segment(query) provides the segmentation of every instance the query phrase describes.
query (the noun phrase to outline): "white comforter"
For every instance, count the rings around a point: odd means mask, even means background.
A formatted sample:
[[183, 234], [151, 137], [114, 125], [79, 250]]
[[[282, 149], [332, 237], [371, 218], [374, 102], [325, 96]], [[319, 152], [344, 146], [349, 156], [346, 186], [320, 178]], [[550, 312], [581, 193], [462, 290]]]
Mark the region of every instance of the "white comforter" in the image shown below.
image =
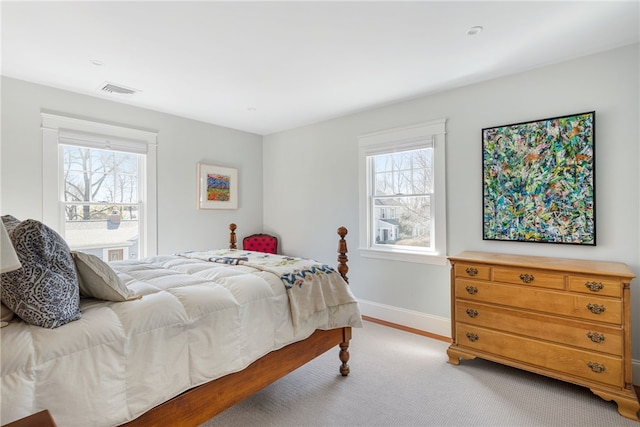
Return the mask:
[[177, 256], [160, 256], [138, 261], [123, 261], [112, 264], [129, 287], [144, 297], [138, 300], [123, 302], [108, 302], [91, 299], [81, 299], [82, 318], [53, 330], [32, 326], [18, 320], [1, 329], [1, 425], [48, 408], [59, 426], [114, 426], [136, 418], [140, 414], [188, 389], [224, 375], [241, 370], [266, 353], [307, 337], [316, 329], [328, 329], [346, 326], [362, 326], [357, 304], [349, 291], [349, 300], [314, 313], [293, 328], [286, 287], [277, 275], [244, 265], [233, 266]]

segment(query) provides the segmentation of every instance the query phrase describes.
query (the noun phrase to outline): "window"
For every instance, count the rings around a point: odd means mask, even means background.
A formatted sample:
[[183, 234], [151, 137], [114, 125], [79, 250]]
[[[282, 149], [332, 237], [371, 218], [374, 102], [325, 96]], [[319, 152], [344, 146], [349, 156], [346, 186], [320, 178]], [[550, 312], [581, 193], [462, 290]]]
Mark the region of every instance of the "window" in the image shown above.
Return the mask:
[[363, 135], [359, 139], [361, 185], [360, 194], [360, 215], [361, 219], [360, 240], [360, 250], [363, 256], [405, 261], [445, 265], [446, 261], [446, 236], [445, 157], [445, 120], [430, 122]]
[[95, 254], [106, 261], [139, 258], [157, 253], [155, 183], [156, 133], [42, 113], [42, 123], [44, 160], [43, 165], [44, 221], [55, 229], [65, 238], [71, 249]]
[[374, 245], [382, 245], [401, 248], [421, 248], [433, 250], [431, 201], [433, 197], [433, 179], [432, 148], [430, 144], [422, 148], [398, 152], [373, 155], [368, 157], [371, 178], [372, 220], [371, 225]]

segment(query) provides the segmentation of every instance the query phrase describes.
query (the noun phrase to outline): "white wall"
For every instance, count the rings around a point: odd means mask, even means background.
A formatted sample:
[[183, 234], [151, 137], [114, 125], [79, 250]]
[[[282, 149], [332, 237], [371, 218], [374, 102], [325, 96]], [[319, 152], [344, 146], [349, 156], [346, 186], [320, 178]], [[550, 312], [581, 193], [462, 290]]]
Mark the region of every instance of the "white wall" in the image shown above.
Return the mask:
[[[280, 231], [285, 251], [326, 259], [334, 256], [333, 229], [344, 224], [350, 231], [350, 275], [352, 288], [358, 297], [366, 301], [365, 310], [389, 317], [385, 320], [415, 321], [414, 326], [449, 335], [450, 301], [449, 268], [363, 258], [358, 255], [358, 217], [357, 136], [363, 133], [441, 118], [447, 118], [447, 217], [449, 254], [472, 250], [600, 260], [615, 260], [627, 263], [636, 275], [640, 274], [639, 247], [640, 243], [639, 134], [639, 64], [637, 45], [482, 83], [435, 94], [268, 136], [264, 140], [264, 228]], [[596, 193], [597, 247], [583, 247], [567, 245], [482, 241], [481, 128], [596, 110]], [[632, 282], [633, 306], [633, 324], [638, 326], [640, 317], [640, 287], [637, 279]], [[640, 359], [640, 326], [634, 329], [634, 356]]]
[[[226, 247], [228, 240], [228, 223], [235, 222], [240, 226], [238, 233], [243, 235], [262, 229], [262, 136], [243, 132], [97, 98], [3, 77], [2, 81], [1, 180], [1, 213], [14, 215], [20, 219], [42, 219], [42, 141], [40, 127], [40, 112], [44, 111], [158, 132], [158, 253], [170, 253], [182, 250]], [[197, 161], [239, 168], [239, 210], [196, 210], [196, 167]]]
[[[513, 76], [422, 97], [261, 138], [260, 136], [16, 80], [2, 77], [2, 144], [0, 152], [0, 212], [23, 218], [42, 218], [42, 194], [40, 112], [44, 110], [159, 132], [158, 167], [159, 253], [215, 247], [227, 242], [227, 223], [238, 222], [241, 236], [264, 229], [280, 235], [282, 251], [330, 262], [336, 257], [337, 237], [334, 231], [342, 224], [349, 229], [351, 287], [371, 314], [447, 336], [450, 302], [449, 268], [361, 258], [358, 253], [358, 206], [357, 135], [432, 119], [447, 118], [448, 247], [451, 255], [466, 249], [550, 256], [623, 261], [640, 275], [640, 198], [639, 65], [638, 44]], [[482, 241], [481, 128], [591, 110], [596, 110], [597, 218], [598, 246], [594, 247]], [[236, 211], [199, 211], [195, 209], [196, 191], [195, 165], [199, 160], [239, 168], [240, 208]], [[633, 325], [640, 325], [640, 285], [637, 279], [632, 282]], [[640, 326], [634, 329], [634, 357], [640, 360]]]

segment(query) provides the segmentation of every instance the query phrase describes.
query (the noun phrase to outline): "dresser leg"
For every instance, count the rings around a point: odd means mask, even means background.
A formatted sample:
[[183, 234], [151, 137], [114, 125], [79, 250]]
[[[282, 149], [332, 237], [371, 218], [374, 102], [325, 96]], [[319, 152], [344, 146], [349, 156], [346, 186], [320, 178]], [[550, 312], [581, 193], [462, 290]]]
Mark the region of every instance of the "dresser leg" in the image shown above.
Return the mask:
[[629, 396], [622, 396], [605, 391], [596, 389], [591, 389], [592, 392], [603, 399], [609, 401], [615, 401], [618, 406], [618, 411], [620, 415], [635, 421], [639, 421], [638, 412], [640, 409], [640, 404], [637, 399], [636, 395], [634, 391], [630, 392]]
[[449, 357], [448, 363], [455, 365], [459, 365], [460, 359], [469, 360], [475, 359], [476, 357], [474, 354], [468, 353], [457, 348], [455, 344], [450, 346], [447, 350], [447, 354]]

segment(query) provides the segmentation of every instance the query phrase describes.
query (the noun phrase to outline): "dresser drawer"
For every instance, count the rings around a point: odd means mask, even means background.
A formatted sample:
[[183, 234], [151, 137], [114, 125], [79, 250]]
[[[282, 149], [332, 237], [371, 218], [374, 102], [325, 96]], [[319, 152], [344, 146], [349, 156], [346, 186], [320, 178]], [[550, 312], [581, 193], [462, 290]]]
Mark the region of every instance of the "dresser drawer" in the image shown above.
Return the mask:
[[592, 295], [598, 295], [616, 297], [622, 297], [622, 284], [620, 280], [615, 280], [608, 278], [584, 276], [569, 276], [569, 287], [571, 291], [585, 293]]
[[456, 322], [456, 341], [459, 346], [493, 354], [560, 373], [563, 375], [568, 374], [604, 384], [620, 387], [623, 383], [623, 363], [622, 358], [582, 350], [483, 328]]
[[458, 300], [455, 305], [455, 319], [460, 322], [469, 324], [550, 341], [565, 345], [569, 343], [574, 346], [619, 356], [623, 356], [623, 332], [621, 327], [611, 326], [604, 324], [586, 322], [551, 316], [484, 304]]
[[565, 278], [564, 274], [550, 272], [543, 270], [532, 269], [521, 267], [516, 268], [494, 267], [493, 272], [493, 280], [497, 282], [501, 282], [555, 289], [565, 289]]
[[541, 312], [585, 319], [595, 322], [605, 322], [613, 324], [622, 324], [622, 302], [618, 299], [592, 296], [566, 292], [560, 292], [531, 287], [507, 285], [495, 283], [458, 279], [455, 284], [455, 292], [456, 298], [491, 303]]
[[471, 264], [456, 264], [454, 268], [455, 270], [455, 275], [458, 277], [462, 277], [478, 279], [483, 280], [490, 280], [491, 267], [485, 265]]

